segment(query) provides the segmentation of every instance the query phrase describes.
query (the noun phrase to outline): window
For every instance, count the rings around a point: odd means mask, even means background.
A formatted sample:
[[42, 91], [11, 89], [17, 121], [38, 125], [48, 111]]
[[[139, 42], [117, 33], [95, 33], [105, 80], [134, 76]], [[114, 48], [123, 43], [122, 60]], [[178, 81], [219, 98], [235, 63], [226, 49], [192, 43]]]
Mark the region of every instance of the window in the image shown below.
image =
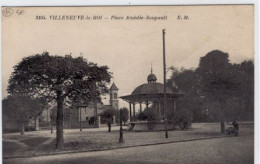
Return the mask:
[[117, 99], [117, 93], [114, 93], [114, 99]]

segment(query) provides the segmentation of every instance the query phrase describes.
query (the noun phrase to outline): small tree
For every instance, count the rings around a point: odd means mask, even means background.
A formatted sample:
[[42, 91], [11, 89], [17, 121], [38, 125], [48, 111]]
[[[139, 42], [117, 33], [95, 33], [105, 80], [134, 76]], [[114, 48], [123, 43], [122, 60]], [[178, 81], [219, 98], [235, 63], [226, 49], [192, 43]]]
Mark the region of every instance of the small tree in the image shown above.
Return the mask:
[[113, 117], [114, 116], [118, 114], [118, 110], [116, 110], [112, 108], [108, 109], [101, 113], [100, 115], [102, 119], [102, 120], [106, 122], [108, 127], [108, 132], [112, 131], [111, 130], [111, 126]]
[[110, 109], [108, 109], [101, 113], [100, 116], [103, 118], [101, 119], [105, 119], [103, 120], [107, 122], [110, 121], [111, 122], [113, 118], [114, 115], [115, 117], [116, 111], [116, 110], [112, 108]]
[[129, 118], [129, 112], [127, 108], [124, 107], [119, 110], [122, 110], [122, 121], [124, 122], [124, 126], [125, 125]]
[[2, 99], [3, 110], [3, 114], [7, 116], [9, 119], [16, 120], [20, 123], [21, 127], [20, 126], [21, 134], [22, 135], [24, 134], [25, 122], [28, 122], [30, 119], [35, 118], [41, 114], [43, 110], [43, 107], [41, 101], [38, 99], [33, 99], [29, 96], [10, 96], [3, 100]]

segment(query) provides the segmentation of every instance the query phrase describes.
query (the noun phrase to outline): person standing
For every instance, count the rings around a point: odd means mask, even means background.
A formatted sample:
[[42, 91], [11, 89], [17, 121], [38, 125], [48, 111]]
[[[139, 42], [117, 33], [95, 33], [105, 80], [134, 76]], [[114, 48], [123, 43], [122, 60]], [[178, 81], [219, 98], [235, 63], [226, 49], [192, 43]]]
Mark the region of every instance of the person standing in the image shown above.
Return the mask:
[[232, 123], [233, 126], [237, 133], [238, 135], [239, 131], [239, 125], [237, 121], [236, 120], [235, 118]]
[[108, 132], [111, 132], [111, 120], [108, 120], [107, 124], [108, 128]]

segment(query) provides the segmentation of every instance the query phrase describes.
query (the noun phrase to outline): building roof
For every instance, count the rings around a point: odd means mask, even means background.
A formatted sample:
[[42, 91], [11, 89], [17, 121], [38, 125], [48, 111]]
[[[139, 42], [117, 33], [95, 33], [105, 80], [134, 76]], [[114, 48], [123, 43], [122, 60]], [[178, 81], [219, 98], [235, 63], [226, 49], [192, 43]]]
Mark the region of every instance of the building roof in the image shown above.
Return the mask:
[[115, 84], [116, 83], [113, 83], [110, 88], [110, 90], [119, 90]]
[[[154, 75], [151, 70], [151, 74], [147, 76], [148, 83], [144, 84], [141, 85], [135, 88], [131, 95], [130, 95], [123, 96], [119, 97], [126, 101], [131, 103], [135, 103], [137, 102], [139, 103], [144, 102], [146, 103], [154, 101], [159, 101], [163, 100], [164, 94], [164, 85], [156, 82], [157, 79], [155, 75]], [[179, 97], [184, 95], [184, 93], [178, 92], [176, 92], [172, 90], [168, 87], [166, 87], [166, 91], [167, 99], [175, 99]]]
[[[148, 75], [147, 80], [148, 83], [144, 84], [141, 85], [134, 89], [134, 90], [131, 95], [136, 95], [149, 94], [147, 95], [152, 94], [163, 94], [164, 92], [164, 85], [160, 83], [158, 83], [156, 82], [157, 78], [156, 77], [154, 73], [153, 75], [152, 69], [151, 67], [151, 73]], [[173, 93], [171, 89], [167, 87], [166, 88], [166, 92], [167, 94], [171, 94]]]
[[[134, 90], [131, 95], [149, 94], [163, 94], [164, 92], [164, 85], [160, 83], [145, 83], [147, 84], [143, 84], [139, 86], [135, 89]], [[169, 94], [173, 93], [171, 89], [167, 87], [166, 89], [166, 93], [170, 93]]]

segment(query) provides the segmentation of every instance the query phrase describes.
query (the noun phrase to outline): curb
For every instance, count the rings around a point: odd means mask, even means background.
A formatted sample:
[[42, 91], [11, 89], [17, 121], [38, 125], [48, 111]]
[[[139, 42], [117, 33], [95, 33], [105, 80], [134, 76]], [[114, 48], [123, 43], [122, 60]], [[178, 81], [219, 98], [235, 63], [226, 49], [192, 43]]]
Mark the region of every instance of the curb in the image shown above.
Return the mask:
[[[198, 138], [184, 139], [186, 140], [171, 141], [165, 142], [151, 143], [138, 145], [128, 146], [119, 147], [105, 148], [89, 150], [71, 151], [51, 153], [47, 154], [28, 155], [22, 156], [4, 156], [1, 158], [5, 159], [22, 158], [36, 157], [45, 156], [59, 155], [68, 154], [78, 153], [89, 152], [106, 151], [111, 150], [122, 149], [138, 147], [148, 146], [157, 145], [167, 144], [174, 143], [189, 142], [201, 140], [213, 139], [220, 138], [226, 138], [231, 137], [226, 135], [222, 135], [220, 136], [208, 137]], [[240, 134], [239, 136], [250, 135], [248, 134]]]

